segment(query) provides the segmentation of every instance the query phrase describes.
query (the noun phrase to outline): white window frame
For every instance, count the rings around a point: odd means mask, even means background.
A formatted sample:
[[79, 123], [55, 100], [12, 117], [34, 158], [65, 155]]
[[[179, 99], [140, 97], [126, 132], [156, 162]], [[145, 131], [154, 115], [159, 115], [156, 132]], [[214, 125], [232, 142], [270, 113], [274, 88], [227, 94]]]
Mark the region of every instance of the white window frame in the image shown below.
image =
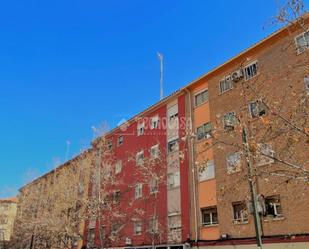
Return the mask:
[[134, 192], [134, 196], [135, 200], [138, 199], [142, 198], [143, 194], [143, 184], [141, 183], [139, 183], [135, 185]]
[[207, 161], [206, 165], [204, 165], [200, 167], [198, 173], [199, 171], [199, 180], [200, 182], [213, 179], [215, 178], [215, 169], [214, 160], [210, 160], [208, 161]]
[[113, 191], [113, 203], [115, 204], [120, 202], [121, 194], [122, 193], [118, 190], [114, 190], [116, 191]]
[[[298, 55], [306, 51], [309, 47], [309, 41], [306, 40], [305, 34], [308, 34], [309, 37], [309, 30], [308, 30], [304, 32], [303, 32], [295, 37], [294, 39], [297, 50], [297, 53]], [[298, 45], [297, 39], [301, 37], [303, 37], [303, 38], [305, 41], [306, 45], [302, 48], [301, 49]]]
[[[175, 139], [170, 139], [167, 144], [167, 148], [168, 146], [167, 150], [168, 154], [173, 153], [177, 151], [179, 151], [179, 139], [177, 138], [173, 138]], [[171, 142], [172, 144], [173, 142], [176, 149], [172, 151], [170, 150], [170, 146]]]
[[[231, 152], [226, 155], [226, 160], [227, 170], [228, 174], [230, 174], [240, 171], [241, 163], [241, 153], [239, 152]], [[236, 159], [240, 159], [236, 162], [235, 160], [235, 165], [230, 163], [229, 157], [232, 156], [239, 157]]]
[[[258, 147], [260, 154], [257, 159], [257, 166], [262, 166], [271, 164], [275, 162], [274, 158], [275, 154], [275, 151], [273, 149], [271, 144], [261, 143], [257, 145], [259, 146]], [[266, 157], [268, 156], [266, 155], [270, 156], [271, 157]], [[264, 156], [265, 154], [266, 156]]]
[[119, 160], [115, 163], [115, 174], [117, 174], [121, 173], [122, 169], [122, 162], [123, 161]]
[[156, 177], [153, 177], [150, 181], [149, 185], [150, 193], [150, 194], [157, 193], [159, 191], [158, 180]]
[[[236, 117], [236, 113], [237, 112], [232, 111], [224, 113], [223, 118], [223, 125], [225, 130], [234, 130], [235, 127], [238, 123], [237, 116]], [[235, 122], [234, 122], [230, 120], [228, 122], [227, 116], [230, 116], [228, 117], [234, 116], [235, 120]]]
[[[196, 128], [196, 137], [197, 141], [200, 141], [204, 139], [208, 139], [211, 138], [211, 134], [213, 129], [212, 124], [211, 122], [207, 122]], [[199, 137], [198, 129], [199, 130], [201, 128], [203, 128], [203, 137]], [[207, 126], [210, 125], [210, 131], [206, 132], [205, 129], [206, 125]]]
[[[229, 75], [220, 80], [219, 85], [219, 90], [220, 94], [222, 94], [228, 91], [233, 89], [234, 87], [233, 81], [231, 75]], [[225, 88], [227, 89], [223, 89], [222, 84], [223, 82], [224, 88]], [[229, 87], [230, 88], [226, 88], [227, 84]]]
[[143, 228], [143, 224], [141, 220], [134, 220], [133, 223], [134, 230], [134, 234], [135, 236], [142, 235]]
[[[270, 204], [273, 206], [274, 211], [274, 215], [270, 214], [266, 214], [268, 215], [271, 216], [269, 215], [276, 217], [282, 217], [283, 215], [283, 213], [278, 213], [278, 209], [280, 208], [282, 212], [282, 207], [280, 197], [279, 195], [275, 195], [273, 196], [269, 196], [265, 197], [265, 205]], [[279, 201], [272, 201], [269, 199], [275, 199], [273, 200], [277, 199]]]
[[[208, 88], [204, 88], [206, 89], [203, 89], [194, 94], [194, 107], [198, 107], [209, 101], [209, 93]], [[207, 92], [207, 99], [205, 99], [200, 103], [198, 105], [196, 100], [198, 95], [200, 95], [204, 93], [205, 92]]]
[[[259, 74], [259, 65], [257, 60], [256, 60], [254, 61], [253, 61], [245, 66], [244, 67], [244, 74], [245, 80], [249, 80], [255, 77]], [[247, 73], [247, 69], [253, 66], [255, 63], [256, 65], [256, 74], [255, 74], [252, 76], [251, 76]]]
[[[251, 101], [248, 106], [249, 110], [249, 111], [251, 118], [257, 118], [267, 115], [267, 108], [263, 102], [258, 100], [254, 101]], [[256, 108], [258, 108], [257, 112], [258, 111], [257, 115], [253, 115], [254, 113], [253, 114], [252, 104], [257, 104]], [[261, 115], [260, 114], [262, 111], [263, 110], [265, 111], [265, 114]], [[261, 110], [261, 106], [264, 106], [264, 109], [262, 109]]]
[[152, 117], [151, 120], [151, 124], [150, 128], [153, 129], [154, 129], [158, 128], [159, 124], [159, 117], [160, 116], [156, 115]]
[[148, 230], [150, 233], [154, 233], [158, 232], [159, 229], [158, 224], [158, 218], [154, 217], [153, 217], [149, 219], [148, 226]]
[[136, 164], [138, 165], [142, 165], [144, 162], [144, 150], [140, 150], [142, 151], [137, 152], [136, 157]]
[[170, 122], [174, 120], [178, 117], [178, 104], [175, 104], [173, 105], [169, 107], [168, 107], [167, 111], [168, 117], [169, 122]]
[[[214, 207], [210, 207], [204, 208], [201, 209], [201, 217], [202, 221], [201, 223], [202, 225], [208, 227], [206, 226], [211, 226], [218, 225], [219, 221], [218, 223], [218, 215], [217, 208], [215, 205]], [[206, 212], [206, 214], [209, 214], [210, 222], [208, 223], [204, 221], [204, 212]], [[216, 220], [215, 222], [213, 217], [216, 212], [217, 215], [217, 222]], [[215, 209], [217, 211], [215, 212], [211, 212]]]
[[168, 174], [168, 189], [172, 189], [180, 187], [180, 171], [175, 171], [177, 172], [169, 173]]
[[[248, 221], [248, 210], [245, 203], [243, 202], [235, 202], [237, 203], [232, 203], [233, 211], [233, 222], [236, 223], [247, 223]], [[238, 212], [236, 214], [235, 210], [235, 207], [239, 205], [242, 205], [244, 208]]]
[[137, 136], [139, 136], [144, 135], [145, 131], [145, 123], [143, 122], [139, 122], [137, 125]]
[[93, 246], [95, 242], [95, 228], [92, 228], [88, 229], [87, 241], [88, 239], [87, 244], [89, 246]]
[[107, 229], [106, 225], [101, 225], [100, 228], [100, 232], [99, 230], [100, 234], [100, 238], [105, 239], [106, 237], [106, 227]]
[[[171, 213], [173, 214], [169, 214], [168, 217], [168, 226], [169, 230], [176, 230], [181, 229], [182, 226], [181, 221], [181, 213]], [[171, 224], [170, 220], [174, 218], [174, 217], [178, 217], [179, 225], [178, 223], [174, 224]]]
[[151, 157], [152, 159], [156, 159], [159, 158], [159, 144], [155, 144], [157, 145], [153, 145], [150, 150]]

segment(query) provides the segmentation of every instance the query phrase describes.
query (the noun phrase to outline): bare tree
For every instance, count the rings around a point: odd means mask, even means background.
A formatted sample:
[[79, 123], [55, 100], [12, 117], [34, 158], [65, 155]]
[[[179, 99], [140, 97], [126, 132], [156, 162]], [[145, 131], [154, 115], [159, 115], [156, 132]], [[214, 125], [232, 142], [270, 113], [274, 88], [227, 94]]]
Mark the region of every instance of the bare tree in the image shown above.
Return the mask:
[[[167, 153], [165, 144], [160, 144], [160, 140], [154, 141], [156, 145], [146, 151], [143, 147], [136, 146], [136, 151], [127, 153], [124, 157], [120, 158], [116, 155], [111, 142], [108, 137], [103, 136], [94, 141], [93, 146], [94, 153], [93, 168], [90, 185], [90, 201], [91, 205], [89, 208], [90, 216], [88, 239], [88, 246], [96, 246], [102, 248], [110, 247], [116, 244], [119, 245], [130, 244], [131, 242], [128, 237], [128, 227], [136, 227], [137, 233], [140, 233], [139, 229], [146, 229], [145, 233], [148, 241], [153, 245], [159, 244], [167, 240], [167, 234], [168, 228], [166, 222], [166, 214], [163, 218], [162, 212], [159, 208], [162, 201], [162, 191], [166, 191], [168, 183], [167, 172]], [[128, 180], [124, 174], [124, 169], [129, 171], [130, 176]], [[99, 236], [95, 231], [99, 227]], [[177, 148], [177, 153], [182, 154]]]
[[[261, 236], [259, 215], [267, 215], [267, 211], [263, 210], [264, 193], [258, 193], [257, 186], [267, 186], [271, 184], [272, 188], [263, 188], [266, 193], [286, 191], [287, 186], [297, 189], [297, 195], [308, 194], [309, 172], [308, 148], [309, 138], [309, 93], [304, 82], [309, 74], [309, 56], [307, 47], [295, 46], [295, 31], [307, 32], [308, 26], [308, 16], [305, 12], [303, 1], [290, 0], [281, 10], [276, 18], [275, 23], [285, 24], [288, 35], [283, 44], [272, 49], [274, 52], [264, 56], [263, 60], [265, 73], [258, 74], [259, 66], [258, 62], [252, 66], [250, 73], [255, 75], [249, 80], [244, 80], [247, 73], [244, 67], [248, 60], [241, 61], [235, 74], [230, 78], [231, 82], [240, 94], [238, 102], [233, 111], [217, 114], [212, 133], [212, 139], [204, 144], [201, 154], [214, 148], [226, 155], [228, 174], [238, 173], [232, 184], [222, 182], [219, 188], [220, 194], [219, 199], [223, 196], [225, 200], [230, 200], [229, 197], [235, 197], [236, 193], [242, 196], [246, 195], [248, 205], [255, 218], [257, 237]], [[204, 165], [210, 159], [203, 157], [196, 166], [199, 171], [205, 170]], [[300, 58], [289, 62], [291, 53], [296, 55], [300, 50], [302, 54]], [[266, 65], [278, 62], [273, 68], [276, 72], [267, 70]], [[244, 164], [248, 170], [239, 170]], [[242, 186], [246, 193], [238, 192]], [[280, 88], [276, 83], [280, 80]], [[244, 187], [249, 181], [249, 187]]]
[[73, 248], [82, 239], [83, 223], [86, 218], [87, 196], [86, 192], [90, 169], [89, 157], [90, 158], [89, 152], [85, 152], [80, 156], [70, 161], [42, 177], [34, 181], [26, 186], [21, 190], [17, 216], [15, 223], [13, 242], [11, 248], [28, 248], [31, 244], [31, 248]]

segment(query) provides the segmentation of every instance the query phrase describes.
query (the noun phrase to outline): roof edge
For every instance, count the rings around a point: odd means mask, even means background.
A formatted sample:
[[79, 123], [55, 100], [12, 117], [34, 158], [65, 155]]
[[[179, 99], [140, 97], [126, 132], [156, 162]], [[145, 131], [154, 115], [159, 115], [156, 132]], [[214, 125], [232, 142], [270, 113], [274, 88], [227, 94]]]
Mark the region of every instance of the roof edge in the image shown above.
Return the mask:
[[245, 49], [236, 55], [232, 57], [226, 61], [220, 64], [209, 71], [207, 73], [203, 74], [182, 88], [180, 89], [187, 89], [191, 87], [196, 83], [204, 78], [209, 76], [217, 71], [223, 67], [236, 60], [250, 51], [258, 47], [273, 38], [277, 36], [283, 32], [296, 25], [299, 18], [303, 18], [305, 21], [309, 21], [309, 12], [305, 12], [302, 16], [296, 19], [290, 23], [275, 31], [261, 40], [255, 43], [251, 46]]

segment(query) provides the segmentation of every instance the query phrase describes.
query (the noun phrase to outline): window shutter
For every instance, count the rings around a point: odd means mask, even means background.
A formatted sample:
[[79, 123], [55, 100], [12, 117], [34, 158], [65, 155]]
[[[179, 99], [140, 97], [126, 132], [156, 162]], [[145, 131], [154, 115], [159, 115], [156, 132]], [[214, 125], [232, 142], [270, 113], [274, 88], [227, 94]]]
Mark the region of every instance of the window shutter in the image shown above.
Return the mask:
[[174, 105], [168, 108], [167, 115], [168, 113], [168, 118], [169, 118], [177, 114], [178, 114], [178, 105], [176, 105], [178, 104]]

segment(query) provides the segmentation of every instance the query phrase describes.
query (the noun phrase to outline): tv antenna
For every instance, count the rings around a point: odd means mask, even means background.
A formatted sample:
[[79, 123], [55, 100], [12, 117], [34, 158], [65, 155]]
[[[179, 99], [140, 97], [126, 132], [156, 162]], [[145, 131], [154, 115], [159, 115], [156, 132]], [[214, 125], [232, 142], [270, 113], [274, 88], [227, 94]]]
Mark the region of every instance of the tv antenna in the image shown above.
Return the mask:
[[163, 92], [163, 54], [159, 52], [157, 52], [157, 55], [160, 61], [160, 100], [162, 100], [164, 95]]

